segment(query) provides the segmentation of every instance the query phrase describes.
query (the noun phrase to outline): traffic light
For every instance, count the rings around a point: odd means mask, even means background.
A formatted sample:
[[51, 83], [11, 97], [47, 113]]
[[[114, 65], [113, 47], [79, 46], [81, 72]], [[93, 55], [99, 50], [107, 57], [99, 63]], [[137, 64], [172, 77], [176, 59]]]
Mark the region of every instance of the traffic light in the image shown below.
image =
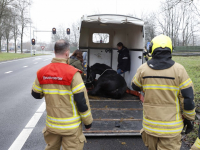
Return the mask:
[[53, 34], [56, 34], [56, 28], [53, 28], [52, 31]]
[[70, 28], [67, 28], [67, 35], [70, 35]]
[[35, 39], [32, 39], [32, 45], [35, 45]]

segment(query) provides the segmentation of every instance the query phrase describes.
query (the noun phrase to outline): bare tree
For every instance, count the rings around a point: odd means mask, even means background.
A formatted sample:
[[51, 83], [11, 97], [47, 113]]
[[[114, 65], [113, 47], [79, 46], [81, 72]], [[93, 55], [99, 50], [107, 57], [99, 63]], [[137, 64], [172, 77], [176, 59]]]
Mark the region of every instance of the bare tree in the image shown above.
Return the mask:
[[[186, 46], [190, 44], [192, 39], [195, 40], [194, 37], [196, 31], [197, 33], [196, 27], [197, 27], [199, 23], [196, 21], [197, 17], [198, 16], [195, 16], [191, 6], [186, 3], [178, 3], [177, 5], [173, 6], [172, 0], [166, 0], [165, 3], [162, 3], [161, 8], [161, 10], [166, 10], [162, 12], [156, 17], [156, 18], [158, 25], [158, 32], [170, 36], [173, 42], [174, 47], [175, 46], [182, 45], [182, 46]], [[189, 28], [193, 27], [193, 29], [192, 30]], [[192, 37], [193, 35], [193, 39]]]
[[72, 31], [71, 29], [72, 33], [71, 31], [72, 38], [70, 39], [72, 44], [76, 47], [78, 48], [79, 44], [80, 30], [80, 24], [78, 21], [72, 24]]
[[14, 14], [11, 9], [12, 8], [7, 8], [5, 11], [9, 12], [7, 16], [5, 17], [3, 21], [4, 25], [3, 32], [4, 30], [4, 35], [6, 39], [7, 47], [7, 54], [9, 51], [9, 42], [12, 36], [12, 32], [11, 32], [13, 27], [12, 20], [12, 18]]
[[[19, 29], [19, 16], [15, 14], [13, 16], [13, 22], [12, 20], [13, 24], [13, 36], [15, 48], [13, 49], [15, 49], [15, 53], [17, 53], [17, 39], [20, 34]], [[17, 11], [16, 9], [15, 12]]]
[[4, 33], [5, 35], [4, 29], [5, 31], [5, 25], [4, 21], [7, 16], [8, 18], [9, 12], [10, 10], [8, 9], [12, 4], [14, 0], [0, 0], [0, 53], [1, 51], [1, 43]]
[[28, 14], [27, 10], [30, 4], [27, 0], [17, 0], [17, 1], [16, 5], [15, 5], [19, 12], [19, 18], [20, 26], [21, 30], [20, 28], [21, 43], [21, 53], [23, 53], [23, 44], [24, 30], [27, 26], [28, 22], [29, 24], [31, 20], [30, 19], [28, 16]]
[[156, 25], [157, 27], [156, 23], [155, 14], [153, 13], [149, 13], [151, 14], [142, 15], [142, 19], [144, 20], [145, 26], [145, 43], [149, 42], [150, 41], [156, 36], [156, 32], [157, 28]]

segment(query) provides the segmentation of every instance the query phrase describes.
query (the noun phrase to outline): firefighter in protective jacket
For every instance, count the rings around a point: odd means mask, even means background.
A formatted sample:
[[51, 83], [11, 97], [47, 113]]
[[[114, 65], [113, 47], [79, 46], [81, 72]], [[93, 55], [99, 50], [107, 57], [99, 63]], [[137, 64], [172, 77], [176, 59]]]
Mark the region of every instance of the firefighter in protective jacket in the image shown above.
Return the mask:
[[55, 52], [56, 58], [53, 58], [52, 63], [40, 69], [37, 73], [37, 77], [33, 85], [32, 92], [32, 96], [37, 99], [41, 99], [45, 96], [47, 114], [46, 121], [46, 126], [43, 130], [44, 138], [47, 145], [45, 150], [60, 150], [61, 144], [63, 149], [64, 150], [73, 149], [82, 150], [86, 139], [82, 132], [82, 121], [84, 124], [86, 129], [90, 129], [92, 124], [93, 119], [91, 113], [90, 106], [86, 89], [84, 84], [79, 70], [67, 64], [66, 63], [69, 57], [69, 44], [63, 40], [59, 40], [55, 45]]
[[180, 150], [181, 144], [181, 133], [184, 127], [186, 127], [186, 134], [193, 130], [193, 121], [195, 118], [195, 109], [193, 88], [193, 84], [186, 71], [183, 66], [175, 62], [171, 59], [172, 47], [172, 42], [170, 38], [164, 35], [159, 35], [152, 40], [150, 47], [150, 52], [152, 55], [152, 59], [147, 62], [140, 67], [137, 72], [132, 81], [132, 86], [134, 90], [140, 91], [144, 91], [145, 97], [143, 107], [144, 112], [143, 117], [143, 128], [141, 131], [142, 137], [145, 144], [150, 150], [160, 150], [167, 149]]
[[195, 142], [191, 148], [191, 150], [200, 150], [200, 125], [199, 127], [198, 136]]
[[192, 150], [200, 150], [200, 137], [198, 137], [195, 142], [191, 149]]

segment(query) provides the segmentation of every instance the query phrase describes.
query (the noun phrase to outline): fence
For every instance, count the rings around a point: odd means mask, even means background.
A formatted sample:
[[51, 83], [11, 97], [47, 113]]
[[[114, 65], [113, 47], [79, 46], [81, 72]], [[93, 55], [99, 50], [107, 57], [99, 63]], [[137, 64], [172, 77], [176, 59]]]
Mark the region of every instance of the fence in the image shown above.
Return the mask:
[[179, 47], [174, 47], [173, 52], [173, 53], [184, 52], [200, 52], [200, 46], [177, 46]]

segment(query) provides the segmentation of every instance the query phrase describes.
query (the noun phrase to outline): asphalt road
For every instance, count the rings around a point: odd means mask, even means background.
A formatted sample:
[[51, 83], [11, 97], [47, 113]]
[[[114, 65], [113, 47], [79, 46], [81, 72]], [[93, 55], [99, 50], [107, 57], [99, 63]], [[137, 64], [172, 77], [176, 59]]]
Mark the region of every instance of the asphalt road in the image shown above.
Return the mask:
[[[49, 55], [45, 56], [41, 56], [13, 61], [4, 62], [0, 62], [0, 115], [0, 150], [7, 150], [13, 143], [20, 134], [35, 113], [44, 101], [45, 100], [35, 100], [31, 95], [31, 90], [32, 84], [36, 78], [36, 74], [37, 70], [46, 65], [49, 64], [53, 56], [54, 55]], [[87, 138], [88, 143], [85, 145], [84, 150], [146, 150], [146, 149], [142, 141], [141, 137], [91, 137]], [[46, 112], [44, 112], [38, 122], [33, 128], [33, 130], [28, 138], [24, 140], [22, 135], [22, 140], [19, 140], [20, 144], [22, 144], [22, 150], [42, 150], [45, 148], [45, 144], [42, 133], [42, 130], [45, 125]], [[184, 148], [184, 147], [180, 150], [187, 150], [190, 148]]]

